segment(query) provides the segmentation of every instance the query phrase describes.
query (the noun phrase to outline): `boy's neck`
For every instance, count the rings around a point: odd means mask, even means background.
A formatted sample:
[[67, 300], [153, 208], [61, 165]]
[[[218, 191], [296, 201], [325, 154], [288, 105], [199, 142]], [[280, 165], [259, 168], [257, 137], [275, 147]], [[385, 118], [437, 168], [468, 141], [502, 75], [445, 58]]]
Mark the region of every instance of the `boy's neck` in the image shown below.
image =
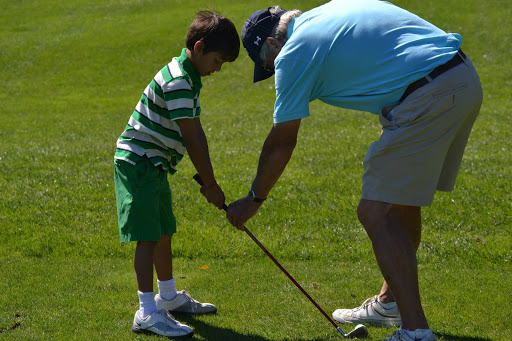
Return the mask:
[[193, 54], [193, 52], [189, 49], [187, 47], [186, 52], [186, 53], [189, 59], [192, 60]]
[[187, 56], [191, 63], [194, 70], [199, 76], [199, 73], [197, 71], [196, 64], [194, 56], [194, 52], [187, 48], [186, 51]]

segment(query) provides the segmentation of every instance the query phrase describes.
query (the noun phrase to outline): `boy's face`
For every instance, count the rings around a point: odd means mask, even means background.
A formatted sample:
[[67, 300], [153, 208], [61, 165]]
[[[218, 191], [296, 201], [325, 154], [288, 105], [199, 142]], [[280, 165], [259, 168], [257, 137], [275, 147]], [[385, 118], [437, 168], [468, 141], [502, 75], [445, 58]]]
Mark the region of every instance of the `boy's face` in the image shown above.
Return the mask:
[[189, 57], [192, 63], [192, 65], [197, 74], [202, 77], [208, 76], [214, 72], [220, 71], [222, 66], [228, 60], [225, 60], [220, 52], [212, 51], [207, 53], [203, 53], [204, 45], [202, 41], [199, 41], [195, 44], [193, 53]]
[[195, 67], [195, 71], [202, 77], [208, 76], [214, 72], [220, 71], [222, 66], [226, 61], [222, 58], [222, 54], [218, 52], [209, 52], [205, 54], [200, 54], [197, 59], [197, 62]]

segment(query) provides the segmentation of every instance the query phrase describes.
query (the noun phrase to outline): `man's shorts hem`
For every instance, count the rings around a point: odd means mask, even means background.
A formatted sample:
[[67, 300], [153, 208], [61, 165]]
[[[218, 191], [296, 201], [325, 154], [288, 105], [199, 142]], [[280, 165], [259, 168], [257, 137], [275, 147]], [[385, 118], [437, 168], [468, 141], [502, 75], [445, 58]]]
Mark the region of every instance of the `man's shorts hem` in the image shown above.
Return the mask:
[[425, 199], [425, 197], [419, 198], [403, 198], [403, 194], [401, 198], [397, 196], [389, 196], [374, 194], [366, 194], [362, 193], [361, 199], [373, 201], [377, 201], [391, 204], [408, 206], [425, 207], [431, 206], [433, 202], [433, 197], [429, 200]]

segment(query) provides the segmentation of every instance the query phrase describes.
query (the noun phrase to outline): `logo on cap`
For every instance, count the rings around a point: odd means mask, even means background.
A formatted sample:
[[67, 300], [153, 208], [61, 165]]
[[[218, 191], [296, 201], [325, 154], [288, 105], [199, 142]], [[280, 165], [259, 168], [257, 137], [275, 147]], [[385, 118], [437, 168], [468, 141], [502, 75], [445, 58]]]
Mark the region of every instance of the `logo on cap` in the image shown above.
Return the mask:
[[261, 41], [261, 37], [259, 36], [257, 36], [255, 42], [254, 40], [254, 44], [259, 46], [259, 41]]

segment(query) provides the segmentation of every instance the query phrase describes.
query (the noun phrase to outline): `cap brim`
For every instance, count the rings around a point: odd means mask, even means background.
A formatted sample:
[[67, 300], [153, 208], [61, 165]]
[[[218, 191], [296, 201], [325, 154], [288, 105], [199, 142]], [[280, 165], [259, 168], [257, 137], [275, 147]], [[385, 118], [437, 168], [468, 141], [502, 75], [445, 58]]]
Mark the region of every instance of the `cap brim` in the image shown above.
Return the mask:
[[262, 66], [257, 63], [255, 63], [254, 74], [253, 82], [255, 83], [269, 78], [275, 73], [272, 71], [265, 70]]

